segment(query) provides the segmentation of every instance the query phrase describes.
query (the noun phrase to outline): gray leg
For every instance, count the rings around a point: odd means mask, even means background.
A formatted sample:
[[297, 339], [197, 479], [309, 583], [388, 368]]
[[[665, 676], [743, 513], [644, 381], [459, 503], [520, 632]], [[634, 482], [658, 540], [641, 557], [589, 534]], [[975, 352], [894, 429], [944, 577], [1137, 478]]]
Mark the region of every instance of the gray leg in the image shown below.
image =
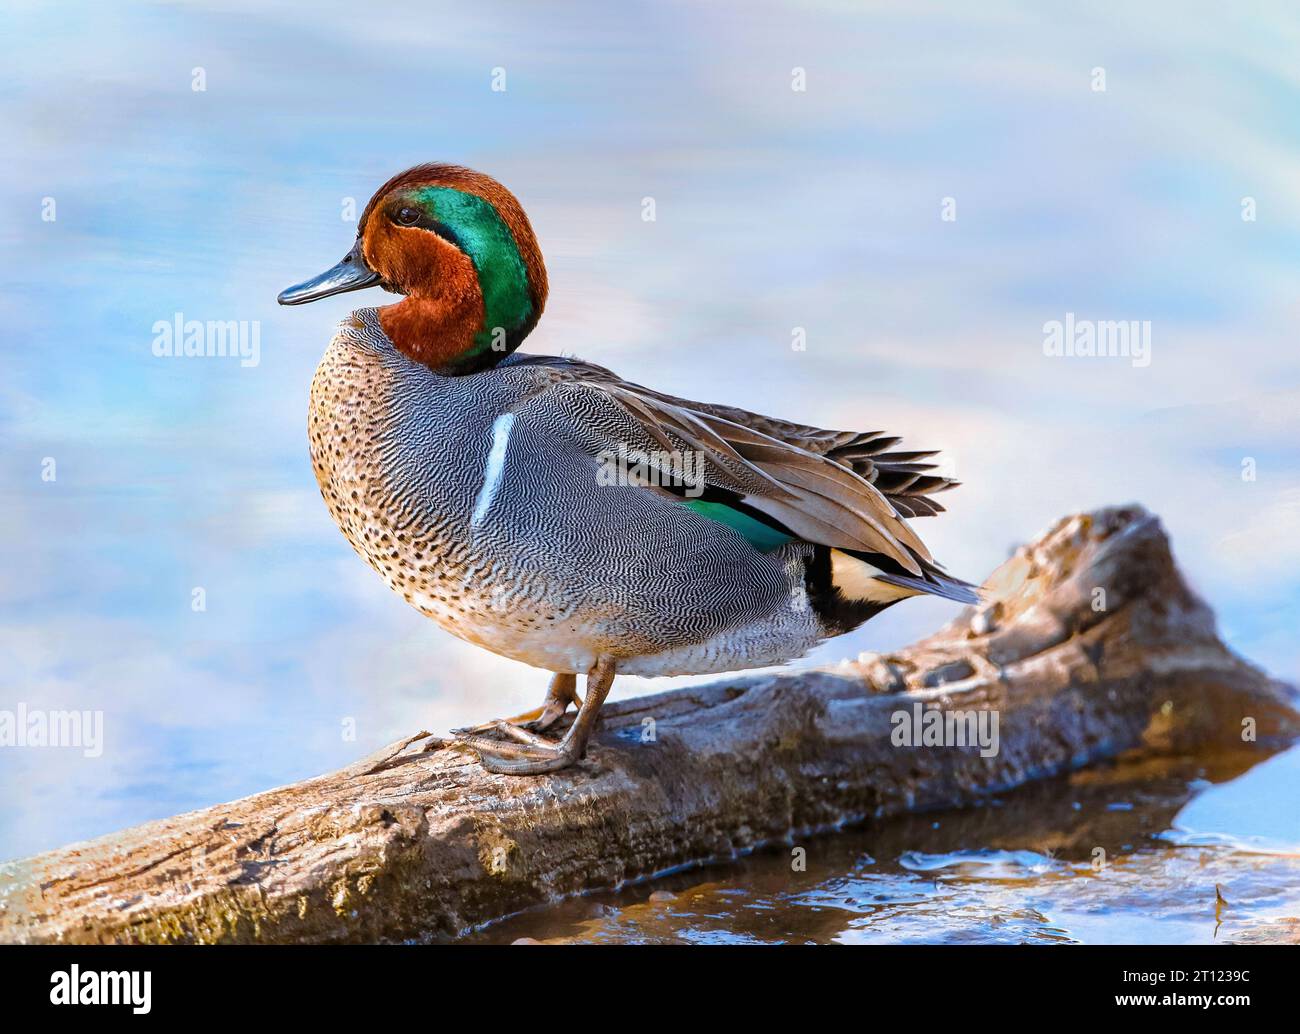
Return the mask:
[[601, 707], [612, 685], [616, 667], [613, 658], [601, 657], [587, 676], [585, 698], [574, 721], [558, 744], [552, 744], [530, 734], [516, 735], [522, 730], [513, 730], [510, 735], [521, 742], [498, 741], [470, 734], [458, 736], [457, 741], [476, 750], [485, 769], [497, 774], [530, 775], [552, 772], [567, 767], [584, 756]]

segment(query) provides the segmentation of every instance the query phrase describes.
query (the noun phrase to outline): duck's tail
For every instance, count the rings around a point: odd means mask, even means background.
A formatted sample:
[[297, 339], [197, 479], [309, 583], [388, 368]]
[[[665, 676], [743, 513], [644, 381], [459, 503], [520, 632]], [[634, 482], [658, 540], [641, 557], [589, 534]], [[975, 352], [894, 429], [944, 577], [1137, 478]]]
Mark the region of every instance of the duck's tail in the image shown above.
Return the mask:
[[836, 550], [831, 550], [831, 565], [832, 583], [846, 599], [887, 605], [912, 596], [931, 595], [961, 603], [977, 605], [982, 601], [977, 586], [948, 574], [937, 564], [917, 558], [922, 573], [919, 577], [908, 572], [887, 557], [878, 554]]

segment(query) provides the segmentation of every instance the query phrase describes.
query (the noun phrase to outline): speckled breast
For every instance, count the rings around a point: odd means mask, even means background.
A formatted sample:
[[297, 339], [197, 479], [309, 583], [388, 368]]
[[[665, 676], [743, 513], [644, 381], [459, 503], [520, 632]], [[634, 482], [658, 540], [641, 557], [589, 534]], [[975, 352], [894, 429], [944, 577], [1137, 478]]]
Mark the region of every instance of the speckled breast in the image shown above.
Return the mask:
[[[531, 585], [525, 573], [504, 571], [489, 540], [476, 542], [470, 528], [478, 476], [486, 462], [490, 439], [489, 415], [466, 412], [454, 400], [431, 397], [413, 399], [403, 393], [412, 390], [389, 347], [367, 340], [366, 328], [345, 324], [324, 354], [312, 382], [308, 425], [312, 462], [321, 493], [332, 516], [354, 549], [408, 602], [455, 635], [505, 655], [543, 666], [569, 659], [546, 656], [552, 648], [539, 651], [529, 640], [546, 637], [543, 628], [563, 615], [564, 606], [557, 608], [552, 586]], [[393, 411], [396, 398], [404, 411], [421, 405], [427, 419], [418, 422]]]

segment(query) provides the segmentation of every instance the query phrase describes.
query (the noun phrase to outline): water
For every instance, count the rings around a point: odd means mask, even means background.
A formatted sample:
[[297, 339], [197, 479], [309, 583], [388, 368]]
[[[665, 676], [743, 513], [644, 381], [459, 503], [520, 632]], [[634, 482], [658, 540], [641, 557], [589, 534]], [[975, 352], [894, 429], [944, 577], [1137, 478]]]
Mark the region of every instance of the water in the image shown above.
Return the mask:
[[[1300, 776], [1299, 747], [1251, 768], [1258, 758], [1246, 755], [1151, 760], [1110, 766], [1024, 788], [976, 809], [911, 816], [752, 855], [730, 864], [686, 871], [615, 893], [596, 894], [519, 914], [466, 938], [477, 943], [509, 943], [521, 939], [560, 943], [1229, 943], [1281, 938], [1289, 920], [1300, 915], [1300, 812], [1274, 808], [1262, 826], [1245, 817], [1263, 810], [1255, 802], [1285, 799], [1284, 785]], [[806, 869], [793, 871], [794, 849], [806, 851]]]
[[[362, 295], [284, 311], [275, 293], [337, 261], [352, 241], [349, 209], [395, 170], [425, 159], [459, 160], [493, 173], [517, 191], [540, 233], [553, 297], [528, 350], [579, 354], [657, 388], [834, 426], [890, 429], [918, 447], [942, 447], [964, 485], [920, 531], [953, 572], [976, 579], [1065, 512], [1139, 499], [1163, 517], [1191, 582], [1212, 601], [1231, 645], [1282, 677], [1300, 678], [1294, 633], [1300, 611], [1300, 357], [1294, 347], [1300, 139], [1293, 63], [1300, 19], [1287, 4], [1185, 17], [1180, 3], [1091, 5], [1045, 17], [1013, 3], [851, 4], [388, 4], [380, 14], [354, 2], [64, 5], [13, 1], [1, 13], [0, 115], [14, 160], [0, 168], [0, 348], [0, 709], [83, 709], [103, 714], [103, 749], [0, 748], [0, 858], [20, 856], [328, 771], [419, 728], [442, 729], [536, 705], [546, 678], [454, 640], [399, 602], [352, 553], [321, 505], [306, 456], [306, 387], [332, 327]], [[1151, 364], [1045, 357], [1042, 326], [1066, 315], [1152, 321]], [[154, 325], [176, 317], [258, 324], [258, 363], [155, 357]], [[953, 604], [916, 600], [816, 652], [809, 664], [902, 645], [949, 619]], [[869, 880], [908, 851], [944, 855], [943, 830], [880, 851]], [[966, 873], [904, 871], [899, 888], [969, 883]], [[1295, 781], [1268, 786], [1277, 813], [1300, 812]], [[625, 679], [621, 695], [664, 687]], [[995, 849], [973, 831], [961, 850]], [[1248, 836], [1232, 819], [1207, 832]]]

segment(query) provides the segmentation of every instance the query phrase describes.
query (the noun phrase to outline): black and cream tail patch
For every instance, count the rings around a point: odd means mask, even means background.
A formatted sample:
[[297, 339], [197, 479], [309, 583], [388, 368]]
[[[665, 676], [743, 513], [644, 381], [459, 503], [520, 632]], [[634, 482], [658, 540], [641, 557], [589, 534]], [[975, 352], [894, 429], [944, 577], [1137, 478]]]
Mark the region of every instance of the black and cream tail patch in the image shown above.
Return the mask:
[[831, 581], [844, 598], [882, 604], [890, 603], [924, 593], [920, 589], [892, 584], [880, 579], [886, 573], [867, 562], [837, 549], [832, 549], [830, 553], [831, 561]]
[[927, 572], [928, 577], [915, 576], [905, 572], [894, 572], [883, 570], [867, 561], [851, 554], [831, 549], [831, 582], [846, 599], [867, 601], [878, 604], [887, 604], [918, 595], [932, 595], [962, 603], [979, 604], [980, 598], [974, 586], [938, 572]]

